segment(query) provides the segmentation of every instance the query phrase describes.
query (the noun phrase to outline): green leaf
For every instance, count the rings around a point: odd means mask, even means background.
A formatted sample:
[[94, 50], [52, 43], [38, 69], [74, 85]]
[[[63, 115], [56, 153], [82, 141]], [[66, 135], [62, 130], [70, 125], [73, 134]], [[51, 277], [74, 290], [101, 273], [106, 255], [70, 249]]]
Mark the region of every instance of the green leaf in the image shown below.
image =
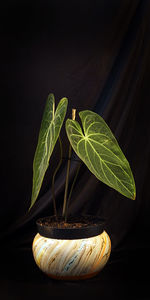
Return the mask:
[[68, 102], [67, 98], [62, 98], [59, 103], [55, 112], [55, 99], [53, 94], [50, 94], [47, 99], [43, 116], [41, 124], [40, 132], [39, 133], [38, 142], [34, 158], [33, 165], [33, 179], [32, 194], [30, 210], [37, 198], [44, 178], [44, 176], [49, 164], [49, 160], [53, 151], [55, 145], [59, 136], [61, 128], [63, 124], [66, 113]]
[[86, 110], [79, 113], [81, 119], [84, 132], [84, 134], [78, 122], [70, 119], [66, 120], [66, 129], [67, 135], [72, 147], [76, 153], [80, 158], [86, 165], [91, 172], [100, 180], [104, 183], [113, 188], [128, 198], [135, 199], [136, 193], [135, 188], [135, 184], [131, 169], [129, 164], [123, 153], [120, 148], [116, 139], [108, 126], [101, 116], [89, 110]]

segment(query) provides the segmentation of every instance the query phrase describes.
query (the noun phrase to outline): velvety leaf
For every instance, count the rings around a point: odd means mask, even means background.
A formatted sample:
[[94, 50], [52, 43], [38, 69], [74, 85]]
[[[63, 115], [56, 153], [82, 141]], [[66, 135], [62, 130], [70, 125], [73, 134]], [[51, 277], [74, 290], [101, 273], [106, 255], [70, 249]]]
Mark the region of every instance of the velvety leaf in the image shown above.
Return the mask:
[[53, 151], [55, 145], [59, 136], [60, 131], [63, 124], [66, 113], [68, 102], [67, 98], [62, 98], [59, 103], [55, 112], [55, 99], [53, 94], [49, 94], [45, 107], [38, 139], [38, 142], [34, 158], [33, 165], [33, 180], [32, 193], [31, 204], [30, 208], [32, 207], [36, 200], [38, 196], [44, 177], [44, 176], [49, 164], [49, 160]]
[[119, 146], [117, 141], [110, 129], [102, 117], [95, 113], [88, 110], [86, 110], [79, 113], [81, 119], [84, 132], [82, 131], [81, 127], [78, 122], [70, 119], [66, 120], [66, 129], [67, 135], [72, 147], [76, 153], [80, 158], [86, 165], [91, 172], [100, 180], [109, 186], [113, 188], [128, 198], [135, 199], [136, 192], [135, 189], [135, 184], [131, 169], [129, 164], [122, 151]]

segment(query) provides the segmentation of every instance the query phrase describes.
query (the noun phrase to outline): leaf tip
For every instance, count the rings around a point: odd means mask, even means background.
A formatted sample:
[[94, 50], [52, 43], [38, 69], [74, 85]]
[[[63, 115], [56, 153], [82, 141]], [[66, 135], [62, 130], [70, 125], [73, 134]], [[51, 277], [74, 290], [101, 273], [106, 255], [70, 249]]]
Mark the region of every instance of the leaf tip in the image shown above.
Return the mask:
[[28, 211], [29, 213], [33, 205], [31, 203], [29, 209], [28, 207]]
[[135, 192], [132, 198], [132, 200], [135, 200], [136, 198], [136, 194]]
[[64, 104], [64, 102], [68, 103], [68, 98], [67, 97], [63, 97], [60, 101], [62, 101]]

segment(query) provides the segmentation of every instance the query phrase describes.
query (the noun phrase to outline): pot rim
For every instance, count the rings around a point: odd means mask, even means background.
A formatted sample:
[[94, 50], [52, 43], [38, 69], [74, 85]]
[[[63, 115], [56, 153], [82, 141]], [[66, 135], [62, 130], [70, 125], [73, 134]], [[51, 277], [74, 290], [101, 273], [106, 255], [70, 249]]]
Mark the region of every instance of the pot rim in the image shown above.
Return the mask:
[[[98, 216], [88, 215], [80, 215], [78, 216], [69, 216], [67, 220], [68, 224], [70, 222], [81, 222], [81, 219], [85, 221], [86, 223], [86, 220], [91, 223], [85, 227], [85, 226], [78, 228], [64, 228], [52, 227], [48, 225], [43, 225], [42, 222], [47, 219], [50, 220], [54, 220], [55, 216], [51, 216], [40, 218], [36, 221], [37, 228], [39, 234], [47, 238], [58, 239], [67, 240], [80, 239], [93, 237], [101, 234], [104, 230], [105, 224], [105, 220]], [[63, 218], [58, 216], [58, 220], [63, 220]]]

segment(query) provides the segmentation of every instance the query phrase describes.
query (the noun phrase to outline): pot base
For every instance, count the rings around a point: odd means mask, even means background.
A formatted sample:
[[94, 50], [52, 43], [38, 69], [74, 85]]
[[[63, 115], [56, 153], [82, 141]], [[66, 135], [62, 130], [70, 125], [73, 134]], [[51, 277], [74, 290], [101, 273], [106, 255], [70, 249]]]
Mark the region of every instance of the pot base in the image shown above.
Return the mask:
[[99, 272], [93, 272], [95, 273], [90, 273], [85, 275], [73, 276], [58, 276], [51, 274], [46, 274], [51, 278], [57, 280], [64, 280], [68, 281], [66, 280], [71, 281], [82, 280], [91, 278], [96, 276]]

